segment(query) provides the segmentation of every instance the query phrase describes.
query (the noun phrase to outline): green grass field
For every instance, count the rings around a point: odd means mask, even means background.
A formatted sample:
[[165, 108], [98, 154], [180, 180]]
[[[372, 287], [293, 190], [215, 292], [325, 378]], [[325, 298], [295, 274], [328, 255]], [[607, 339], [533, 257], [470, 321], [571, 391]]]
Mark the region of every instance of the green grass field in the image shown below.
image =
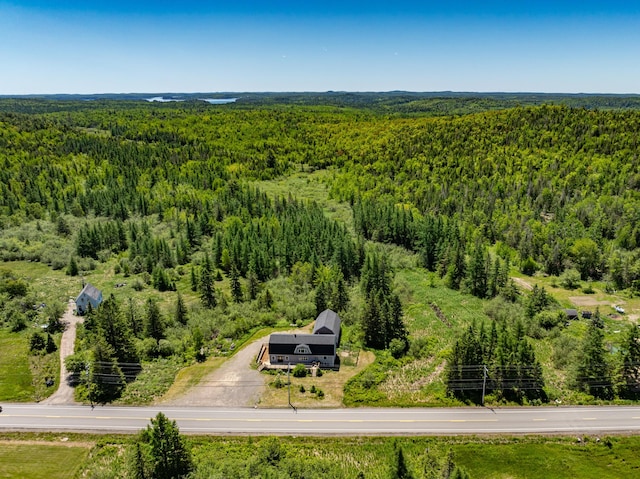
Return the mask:
[[40, 444], [4, 441], [0, 441], [0, 478], [5, 479], [67, 479], [75, 477], [88, 457], [91, 445], [74, 443], [73, 444], [59, 443]]
[[[277, 442], [282, 451], [280, 461], [299, 462], [301, 468], [311, 466], [319, 470], [330, 467], [335, 478], [356, 478], [361, 471], [367, 479], [387, 479], [396, 447], [402, 448], [408, 468], [414, 479], [440, 477], [448, 456], [467, 471], [471, 479], [569, 479], [634, 478], [640, 468], [640, 436], [581, 437], [580, 443], [576, 437], [503, 436], [487, 438], [463, 436], [459, 437], [417, 437], [395, 438], [388, 437], [330, 438], [280, 437]], [[103, 436], [70, 434], [67, 442], [52, 434], [13, 433], [0, 436], [0, 478], [41, 479], [62, 479], [84, 477], [123, 477], [127, 467], [126, 457], [131, 453], [131, 437], [111, 436], [106, 440]], [[246, 472], [247, 463], [255, 461], [273, 441], [267, 437], [214, 437], [192, 436], [187, 439], [191, 447], [199, 472], [195, 477], [211, 477], [206, 471]], [[258, 470], [268, 473], [269, 467]]]
[[638, 476], [640, 465], [640, 442], [638, 437], [614, 437], [597, 442], [592, 438], [586, 442], [578, 443], [576, 439], [527, 439], [510, 441], [500, 444], [469, 443], [454, 446], [456, 463], [465, 467], [472, 478], [503, 479], [532, 479], [536, 478], [555, 479], [588, 479], [615, 478], [626, 479]]
[[29, 401], [33, 399], [34, 389], [32, 382], [32, 375], [29, 366], [28, 346], [25, 333], [10, 333], [8, 330], [0, 329], [0, 400], [5, 401], [9, 400], [14, 401]]

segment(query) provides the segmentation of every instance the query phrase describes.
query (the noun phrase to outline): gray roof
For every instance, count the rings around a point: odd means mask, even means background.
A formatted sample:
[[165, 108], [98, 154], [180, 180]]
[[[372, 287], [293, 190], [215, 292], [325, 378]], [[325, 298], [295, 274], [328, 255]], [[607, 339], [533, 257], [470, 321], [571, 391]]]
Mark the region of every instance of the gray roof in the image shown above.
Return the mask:
[[76, 302], [82, 295], [86, 295], [90, 298], [95, 300], [99, 300], [101, 295], [101, 291], [89, 283], [87, 283], [82, 290], [76, 299]]
[[332, 335], [297, 334], [271, 333], [269, 340], [269, 344], [289, 344], [296, 345], [300, 344], [313, 345], [333, 345], [335, 341], [334, 335]]
[[336, 346], [335, 341], [336, 336], [327, 334], [322, 335], [304, 334], [294, 334], [272, 333], [269, 339], [269, 353], [277, 355], [291, 355], [293, 361], [297, 357], [296, 348], [301, 345], [307, 345], [311, 355], [322, 356], [320, 355], [328, 356], [335, 355]]
[[313, 334], [331, 334], [338, 335], [340, 334], [341, 320], [337, 313], [329, 309], [327, 309], [320, 313], [316, 319], [313, 331]]

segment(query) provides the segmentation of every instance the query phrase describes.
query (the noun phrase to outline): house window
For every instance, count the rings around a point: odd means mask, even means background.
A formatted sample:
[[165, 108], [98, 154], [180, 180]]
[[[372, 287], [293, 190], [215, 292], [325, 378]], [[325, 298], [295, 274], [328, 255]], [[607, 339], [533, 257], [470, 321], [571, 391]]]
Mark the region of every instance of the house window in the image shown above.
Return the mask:
[[308, 345], [304, 344], [300, 344], [298, 345], [297, 345], [294, 352], [298, 355], [307, 355], [311, 354], [311, 351]]
[[301, 359], [303, 361], [307, 361], [308, 359], [308, 357], [304, 356], [302, 356]]
[[277, 362], [283, 362], [283, 358], [282, 356], [278, 356], [277, 358]]

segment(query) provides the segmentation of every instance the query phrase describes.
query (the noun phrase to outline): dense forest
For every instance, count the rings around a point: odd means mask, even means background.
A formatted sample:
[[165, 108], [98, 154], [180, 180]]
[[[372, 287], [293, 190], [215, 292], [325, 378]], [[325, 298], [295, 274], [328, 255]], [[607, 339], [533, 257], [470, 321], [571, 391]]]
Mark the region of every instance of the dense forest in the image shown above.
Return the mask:
[[[463, 401], [481, 402], [480, 383], [489, 374], [486, 390], [494, 399], [520, 403], [549, 401], [544, 371], [536, 355], [536, 341], [546, 339], [567, 348], [584, 340], [583, 355], [566, 368], [570, 387], [598, 399], [635, 398], [640, 386], [639, 351], [635, 327], [605, 355], [604, 324], [598, 311], [577, 336], [561, 336], [565, 323], [560, 306], [543, 286], [526, 293], [516, 288], [512, 274], [554, 278], [566, 289], [598, 283], [607, 292], [640, 293], [640, 114], [636, 97], [419, 96], [399, 92], [378, 97], [334, 93], [324, 97], [264, 95], [227, 105], [211, 105], [193, 100], [167, 105], [128, 100], [2, 99], [0, 103], [0, 258], [5, 261], [37, 261], [75, 276], [109, 263], [121, 278], [133, 277], [133, 290], [149, 289], [173, 295], [158, 308], [158, 297], [128, 302], [114, 294], [90, 315], [80, 335], [80, 351], [70, 364], [83, 384], [85, 397], [105, 402], [117, 398], [142, 369], [141, 362], [169, 358], [193, 359], [224, 338], [237, 339], [259, 327], [273, 327], [283, 315], [291, 323], [308, 321], [328, 306], [344, 315], [350, 341], [383, 352], [368, 375], [376, 380], [353, 379], [347, 390], [383, 382], [377, 372], [395, 361], [419, 361], [435, 352], [406, 325], [407, 301], [394, 288], [394, 275], [400, 272], [389, 256], [390, 247], [400, 247], [433, 282], [486, 302], [476, 322], [457, 324], [443, 375], [449, 395]], [[268, 195], [257, 185], [321, 171], [329, 201], [349, 205], [353, 216], [346, 222], [328, 216], [322, 206], [296, 194]], [[18, 332], [32, 320], [28, 288], [15, 272], [5, 271], [0, 288], [4, 324]], [[273, 304], [283, 285], [299, 294], [295, 311]], [[197, 301], [186, 308], [182, 294]]]

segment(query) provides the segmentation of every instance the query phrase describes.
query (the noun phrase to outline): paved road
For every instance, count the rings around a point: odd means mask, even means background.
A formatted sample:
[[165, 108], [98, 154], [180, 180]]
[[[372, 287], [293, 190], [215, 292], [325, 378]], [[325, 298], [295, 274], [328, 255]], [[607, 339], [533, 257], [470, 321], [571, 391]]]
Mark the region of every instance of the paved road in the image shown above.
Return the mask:
[[552, 433], [575, 434], [600, 434], [620, 432], [640, 432], [640, 407], [554, 407], [501, 409], [469, 408], [447, 409], [368, 409], [299, 410], [239, 408], [231, 409], [218, 408], [142, 407], [100, 407], [29, 404], [3, 404], [4, 410], [0, 415], [0, 430], [135, 432], [145, 427], [159, 410], [176, 420], [182, 432], [205, 434], [340, 435], [400, 435], [503, 434], [543, 434]]

